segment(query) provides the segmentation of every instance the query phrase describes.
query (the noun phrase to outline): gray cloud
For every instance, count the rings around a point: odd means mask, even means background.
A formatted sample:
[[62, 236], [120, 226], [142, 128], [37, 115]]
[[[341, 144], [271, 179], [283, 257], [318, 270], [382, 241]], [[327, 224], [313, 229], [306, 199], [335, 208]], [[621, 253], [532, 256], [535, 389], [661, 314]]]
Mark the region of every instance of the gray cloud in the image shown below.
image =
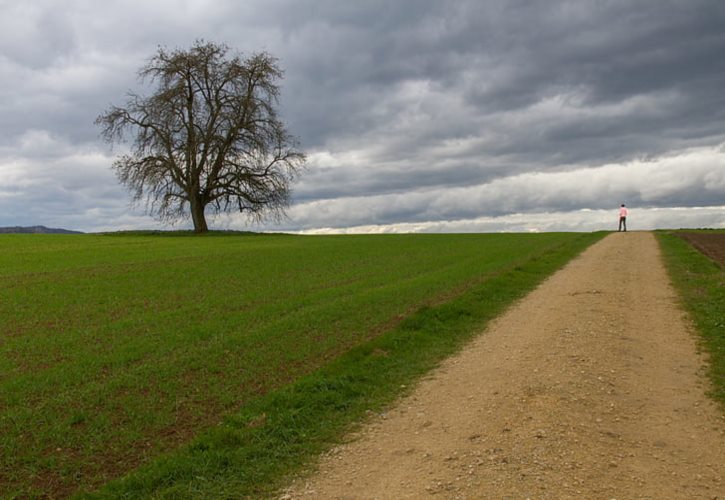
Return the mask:
[[[717, 0], [572, 1], [532, 2], [519, 0], [442, 2], [429, 0], [339, 2], [331, 0], [199, 1], [183, 2], [106, 2], [102, 5], [79, 1], [0, 3], [0, 225], [53, 222], [84, 229], [156, 224], [128, 206], [128, 198], [109, 170], [113, 155], [100, 142], [92, 120], [109, 104], [123, 102], [125, 90], [138, 87], [134, 73], [159, 45], [187, 47], [196, 37], [223, 41], [243, 51], [267, 50], [279, 57], [286, 71], [281, 111], [310, 154], [309, 171], [296, 185], [291, 219], [281, 227], [291, 229], [410, 223], [465, 220], [516, 213], [537, 214], [603, 208], [624, 198], [644, 207], [721, 206], [725, 194], [721, 188], [722, 156], [719, 149], [725, 142], [725, 4]], [[218, 223], [240, 224], [233, 216]]]

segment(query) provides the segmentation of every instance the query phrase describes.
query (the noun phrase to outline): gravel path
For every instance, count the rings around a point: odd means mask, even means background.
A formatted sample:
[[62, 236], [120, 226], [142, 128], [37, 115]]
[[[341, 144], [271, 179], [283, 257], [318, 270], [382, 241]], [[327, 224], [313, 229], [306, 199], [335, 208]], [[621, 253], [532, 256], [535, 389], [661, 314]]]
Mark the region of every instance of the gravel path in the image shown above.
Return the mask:
[[704, 396], [706, 385], [694, 339], [669, 283], [654, 236], [649, 233], [613, 233], [581, 255], [494, 322], [460, 354], [446, 361], [386, 414], [377, 416], [349, 441], [322, 457], [318, 473], [297, 480], [284, 494], [284, 498], [526, 498], [725, 498], [725, 422], [717, 407]]

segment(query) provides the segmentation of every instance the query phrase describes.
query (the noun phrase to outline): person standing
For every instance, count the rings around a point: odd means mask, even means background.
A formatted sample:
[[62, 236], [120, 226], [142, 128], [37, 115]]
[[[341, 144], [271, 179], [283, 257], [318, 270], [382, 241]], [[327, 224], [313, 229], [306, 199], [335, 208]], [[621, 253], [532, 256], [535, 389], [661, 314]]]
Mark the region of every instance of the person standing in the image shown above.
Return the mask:
[[619, 211], [619, 226], [618, 231], [622, 231], [623, 229], [625, 233], [627, 231], [626, 224], [626, 219], [628, 215], [628, 211], [624, 204], [621, 204]]

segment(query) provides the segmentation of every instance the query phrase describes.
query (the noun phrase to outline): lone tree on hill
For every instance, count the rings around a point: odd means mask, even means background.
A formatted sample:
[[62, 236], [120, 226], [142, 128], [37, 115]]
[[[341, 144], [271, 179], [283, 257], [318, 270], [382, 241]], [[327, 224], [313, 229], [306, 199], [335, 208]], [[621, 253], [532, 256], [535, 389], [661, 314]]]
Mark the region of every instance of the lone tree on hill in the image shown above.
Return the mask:
[[208, 231], [205, 213], [207, 208], [214, 213], [240, 211], [256, 222], [270, 217], [279, 221], [289, 203], [290, 184], [304, 166], [305, 156], [278, 116], [277, 110], [279, 91], [277, 82], [283, 75], [276, 59], [263, 52], [244, 58], [238, 54], [231, 54], [227, 45], [198, 41], [187, 51], [178, 49], [171, 51], [161, 48], [138, 73], [141, 82], [152, 85], [153, 91], [148, 97], [131, 92], [125, 107], [112, 106], [95, 120], [102, 129], [102, 135], [109, 143], [120, 142], [130, 135], [133, 141], [131, 152], [118, 158], [113, 165], [119, 180], [129, 188], [136, 202], [145, 199], [147, 210], [161, 219], [172, 221], [187, 216], [187, 204], [197, 234]]

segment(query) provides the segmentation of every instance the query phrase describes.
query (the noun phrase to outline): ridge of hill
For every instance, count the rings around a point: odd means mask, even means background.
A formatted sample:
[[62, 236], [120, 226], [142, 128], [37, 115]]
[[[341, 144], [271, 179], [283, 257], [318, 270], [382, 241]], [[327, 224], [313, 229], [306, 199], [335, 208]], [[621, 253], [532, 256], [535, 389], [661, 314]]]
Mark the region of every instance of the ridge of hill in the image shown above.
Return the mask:
[[32, 226], [23, 227], [19, 226], [7, 227], [0, 227], [0, 234], [83, 234], [82, 232], [58, 228], [50, 228], [40, 225]]

